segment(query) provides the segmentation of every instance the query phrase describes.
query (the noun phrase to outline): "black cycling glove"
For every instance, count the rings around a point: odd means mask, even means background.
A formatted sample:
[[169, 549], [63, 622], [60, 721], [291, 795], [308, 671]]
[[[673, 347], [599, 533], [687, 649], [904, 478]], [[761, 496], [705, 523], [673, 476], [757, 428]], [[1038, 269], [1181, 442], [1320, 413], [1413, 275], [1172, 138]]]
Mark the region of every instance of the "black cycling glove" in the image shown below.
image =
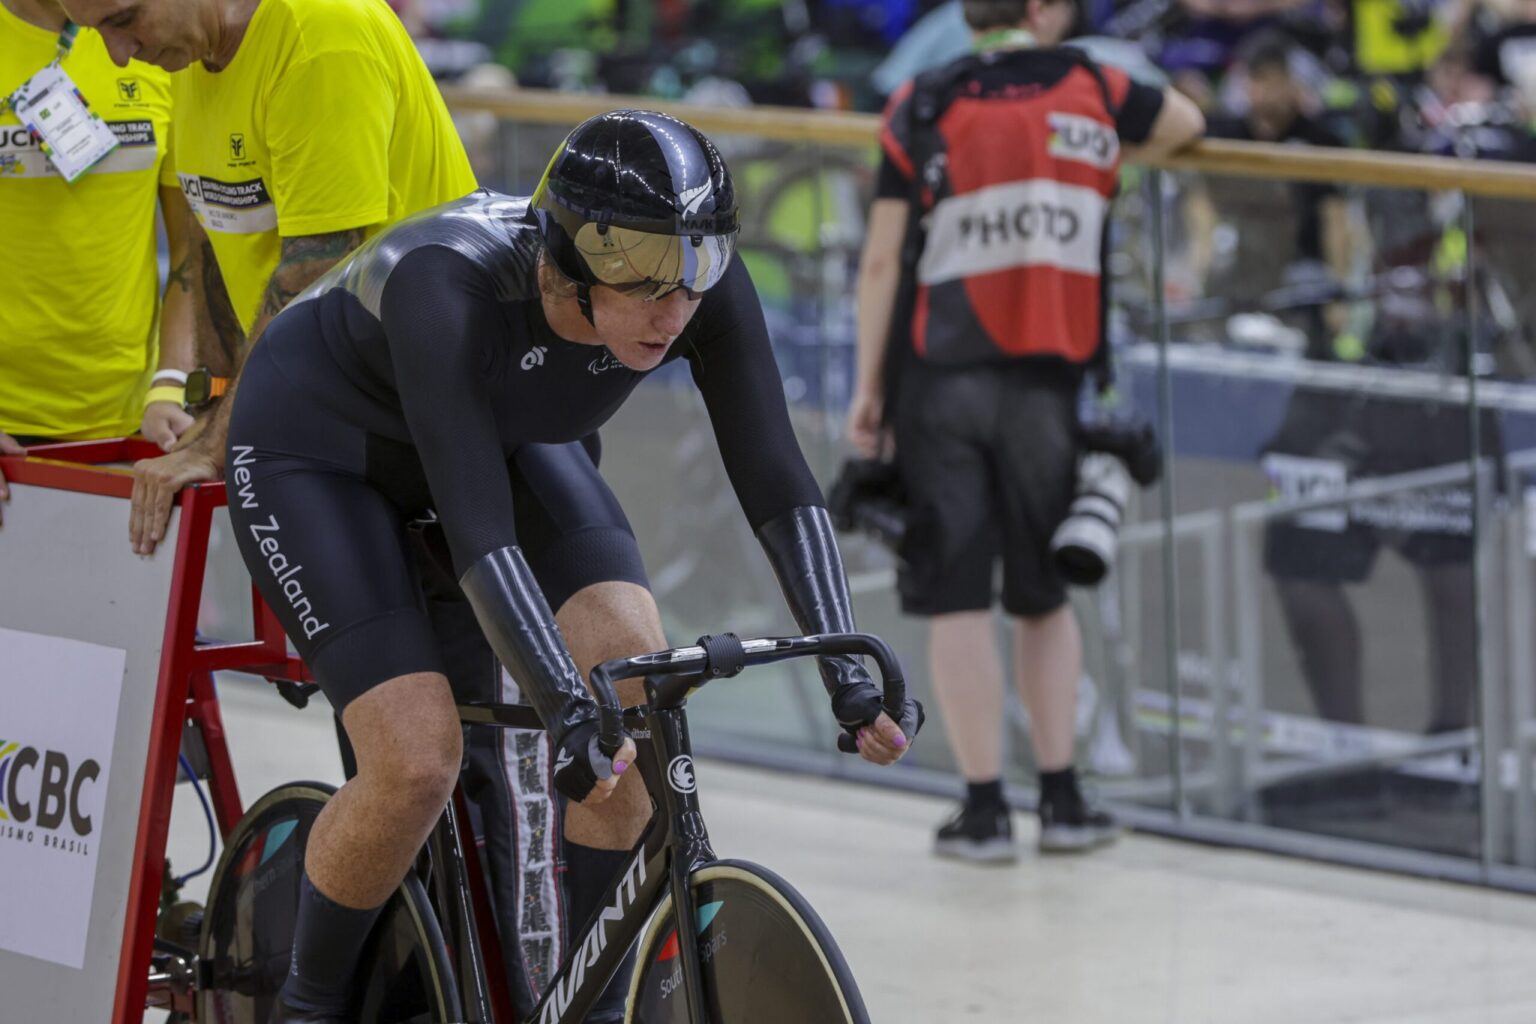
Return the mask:
[[597, 721], [582, 723], [568, 730], [555, 746], [554, 779], [557, 789], [571, 799], [580, 803], [595, 787], [597, 782], [611, 777], [614, 773], [612, 760], [601, 752], [598, 739], [599, 727]]
[[482, 556], [465, 573], [459, 581], [489, 642], [553, 738], [556, 753], [555, 784], [562, 793], [579, 802], [589, 794], [597, 781], [612, 776], [612, 762], [597, 749], [598, 709], [565, 645], [552, 612], [518, 546], [508, 546]]
[[[801, 506], [775, 517], [758, 529], [757, 536], [764, 549], [799, 628], [807, 634], [856, 632], [844, 569], [828, 510], [819, 506]], [[858, 659], [849, 655], [819, 658], [819, 668], [838, 723], [851, 738], [861, 727], [872, 724], [882, 711], [882, 693]], [[920, 704], [908, 698], [898, 724], [910, 742], [925, 719]]]

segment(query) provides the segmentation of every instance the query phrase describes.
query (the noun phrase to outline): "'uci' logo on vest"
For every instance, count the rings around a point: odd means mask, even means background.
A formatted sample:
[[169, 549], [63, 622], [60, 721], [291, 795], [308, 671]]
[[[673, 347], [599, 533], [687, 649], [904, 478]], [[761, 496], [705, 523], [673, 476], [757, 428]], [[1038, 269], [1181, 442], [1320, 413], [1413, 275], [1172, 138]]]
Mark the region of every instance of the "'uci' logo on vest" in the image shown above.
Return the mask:
[[1048, 115], [1047, 121], [1051, 132], [1048, 145], [1048, 154], [1059, 159], [1080, 162], [1104, 170], [1115, 168], [1119, 156], [1119, 139], [1113, 128], [1095, 119], [1079, 115], [1054, 112]]

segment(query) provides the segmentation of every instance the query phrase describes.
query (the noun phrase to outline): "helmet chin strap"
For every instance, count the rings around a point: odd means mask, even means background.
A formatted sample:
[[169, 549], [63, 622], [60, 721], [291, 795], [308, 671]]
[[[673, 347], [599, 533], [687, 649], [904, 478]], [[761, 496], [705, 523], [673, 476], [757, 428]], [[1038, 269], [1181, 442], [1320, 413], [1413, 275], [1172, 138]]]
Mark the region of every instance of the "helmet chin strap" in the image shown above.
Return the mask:
[[576, 298], [580, 311], [590, 324], [596, 328], [591, 299], [591, 286], [585, 283], [576, 283]]
[[575, 286], [575, 297], [582, 315], [595, 330], [595, 322], [591, 299], [591, 285], [567, 272], [552, 255], [546, 246], [540, 254], [540, 258], [561, 277]]

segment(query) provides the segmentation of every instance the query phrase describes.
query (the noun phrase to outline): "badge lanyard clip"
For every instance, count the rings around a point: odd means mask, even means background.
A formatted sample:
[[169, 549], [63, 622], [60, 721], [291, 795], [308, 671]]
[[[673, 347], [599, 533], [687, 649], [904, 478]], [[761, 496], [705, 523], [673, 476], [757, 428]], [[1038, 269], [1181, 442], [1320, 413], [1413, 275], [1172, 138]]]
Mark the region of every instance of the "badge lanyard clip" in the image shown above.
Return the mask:
[[119, 146], [117, 136], [93, 111], [61, 64], [74, 46], [79, 27], [67, 20], [59, 35], [55, 58], [7, 98], [5, 109], [13, 111], [25, 127], [39, 140], [41, 149], [66, 182], [73, 182]]

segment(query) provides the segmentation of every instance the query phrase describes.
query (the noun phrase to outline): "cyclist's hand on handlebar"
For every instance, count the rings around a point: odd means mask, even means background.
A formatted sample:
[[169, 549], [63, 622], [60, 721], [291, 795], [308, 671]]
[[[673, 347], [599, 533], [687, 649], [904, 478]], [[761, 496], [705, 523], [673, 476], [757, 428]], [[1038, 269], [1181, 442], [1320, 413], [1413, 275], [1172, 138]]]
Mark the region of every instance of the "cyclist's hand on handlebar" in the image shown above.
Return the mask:
[[149, 555], [163, 538], [175, 495], [184, 486], [190, 483], [219, 480], [223, 471], [223, 452], [206, 445], [190, 444], [166, 455], [135, 463], [130, 520], [130, 540], [135, 553]]
[[[25, 455], [27, 450], [5, 432], [0, 431], [0, 455]], [[0, 502], [9, 500], [9, 490], [2, 471], [0, 474]], [[0, 514], [0, 523], [3, 523], [3, 514]]]
[[606, 800], [617, 786], [620, 777], [635, 760], [636, 749], [632, 739], [625, 735], [622, 745], [611, 759], [602, 753], [598, 740], [598, 723], [592, 720], [573, 727], [554, 747], [555, 765], [554, 779], [556, 787], [571, 800], [591, 806]]
[[889, 765], [900, 759], [910, 748], [910, 741], [901, 728], [885, 713], [881, 712], [873, 724], [860, 728], [853, 736], [859, 754], [866, 760], [878, 765]]
[[858, 752], [864, 759], [876, 764], [886, 765], [894, 763], [909, 750], [925, 719], [921, 704], [909, 698], [905, 701], [901, 722], [894, 722], [882, 707], [882, 693], [859, 666], [850, 681], [839, 685], [832, 698], [834, 714], [845, 732], [838, 740], [838, 748], [849, 753]]

